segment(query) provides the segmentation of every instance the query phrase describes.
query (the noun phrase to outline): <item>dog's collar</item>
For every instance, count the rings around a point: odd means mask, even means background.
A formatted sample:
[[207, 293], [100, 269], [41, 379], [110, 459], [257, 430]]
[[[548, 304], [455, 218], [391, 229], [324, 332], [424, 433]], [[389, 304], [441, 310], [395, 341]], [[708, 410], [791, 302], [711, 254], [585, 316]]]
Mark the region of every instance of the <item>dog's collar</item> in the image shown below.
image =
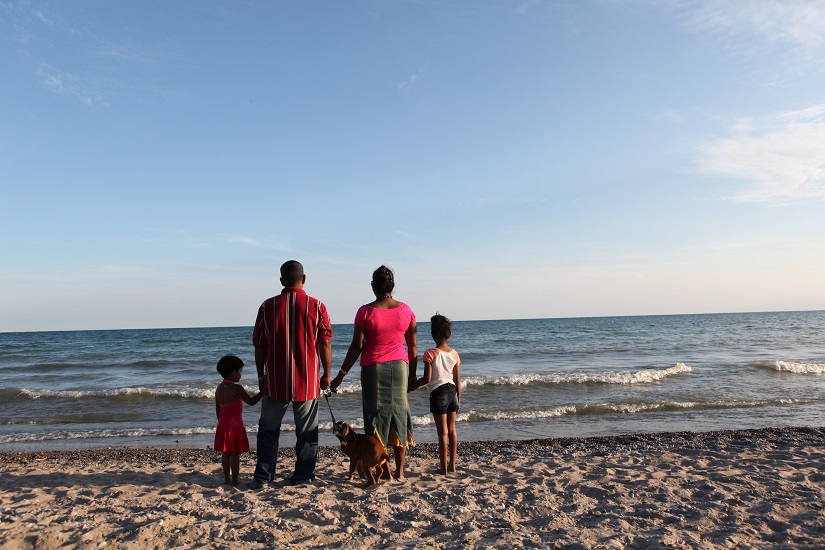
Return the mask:
[[346, 446], [349, 442], [354, 441], [356, 438], [356, 434], [354, 430], [350, 429], [345, 436], [341, 437], [337, 436], [335, 437], [338, 437], [341, 443], [342, 447]]

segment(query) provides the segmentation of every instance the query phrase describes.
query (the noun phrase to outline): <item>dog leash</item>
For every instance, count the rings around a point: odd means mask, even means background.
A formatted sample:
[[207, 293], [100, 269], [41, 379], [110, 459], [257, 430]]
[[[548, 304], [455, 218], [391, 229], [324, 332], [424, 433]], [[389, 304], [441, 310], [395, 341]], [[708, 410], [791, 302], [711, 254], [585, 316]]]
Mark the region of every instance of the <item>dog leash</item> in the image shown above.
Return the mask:
[[329, 402], [329, 396], [333, 391], [328, 387], [322, 390], [329, 409], [333, 424], [334, 426], [336, 422], [336, 421]]

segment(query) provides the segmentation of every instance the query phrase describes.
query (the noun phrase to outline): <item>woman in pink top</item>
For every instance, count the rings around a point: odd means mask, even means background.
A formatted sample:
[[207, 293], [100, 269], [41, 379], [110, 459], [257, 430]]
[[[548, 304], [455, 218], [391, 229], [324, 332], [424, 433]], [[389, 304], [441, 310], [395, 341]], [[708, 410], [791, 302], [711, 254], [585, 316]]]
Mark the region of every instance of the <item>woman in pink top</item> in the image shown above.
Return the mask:
[[393, 271], [383, 265], [373, 273], [372, 288], [376, 300], [360, 307], [355, 318], [353, 338], [340, 371], [331, 384], [333, 389], [337, 388], [360, 355], [363, 415], [365, 424], [365, 433], [377, 436], [386, 448], [392, 446], [395, 459], [395, 477], [399, 480], [404, 480], [404, 461], [407, 447], [414, 445], [412, 423], [407, 398], [408, 387], [414, 390], [416, 383], [417, 351], [416, 322], [414, 312], [404, 303], [393, 299], [394, 279]]

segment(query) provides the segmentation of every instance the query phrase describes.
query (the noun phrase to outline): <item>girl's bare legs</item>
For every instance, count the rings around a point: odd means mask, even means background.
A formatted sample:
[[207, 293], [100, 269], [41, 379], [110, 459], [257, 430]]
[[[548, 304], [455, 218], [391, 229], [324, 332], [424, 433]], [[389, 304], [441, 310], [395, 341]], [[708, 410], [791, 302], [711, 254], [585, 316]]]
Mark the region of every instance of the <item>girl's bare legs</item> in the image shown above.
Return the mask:
[[232, 479], [231, 484], [237, 486], [239, 482], [240, 453], [231, 453], [230, 460], [230, 466]]
[[457, 445], [456, 416], [456, 412], [448, 412], [446, 416], [446, 420], [449, 444], [449, 460], [446, 465], [446, 472], [452, 473], [456, 473]]
[[222, 452], [222, 466], [223, 472], [225, 476], [225, 484], [231, 484], [231, 458], [232, 453], [228, 452]]
[[448, 471], [447, 453], [448, 449], [448, 414], [433, 414], [434, 422], [437, 429], [438, 445], [440, 466], [439, 473], [445, 476]]

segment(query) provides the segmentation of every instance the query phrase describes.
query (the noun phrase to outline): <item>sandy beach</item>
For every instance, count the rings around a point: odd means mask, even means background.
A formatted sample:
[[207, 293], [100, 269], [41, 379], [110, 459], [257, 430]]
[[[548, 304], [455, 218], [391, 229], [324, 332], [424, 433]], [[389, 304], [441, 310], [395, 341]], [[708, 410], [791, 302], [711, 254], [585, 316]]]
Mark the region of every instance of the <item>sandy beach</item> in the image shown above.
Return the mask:
[[[30, 453], [0, 453], [0, 542], [3, 548], [256, 548], [287, 547], [388, 548], [521, 547], [556, 548], [825, 548], [825, 428], [789, 428], [705, 433], [679, 433], [609, 437], [460, 443], [460, 473], [451, 477], [436, 476], [437, 449], [432, 445], [419, 445], [408, 453], [407, 480], [387, 482], [367, 491], [346, 479], [348, 459], [335, 447], [322, 447], [315, 481], [294, 487], [286, 482], [292, 462], [291, 449], [282, 451], [278, 482], [258, 492], [223, 485], [218, 455], [210, 451], [130, 448]], [[242, 485], [251, 478], [255, 451], [242, 458]]]

